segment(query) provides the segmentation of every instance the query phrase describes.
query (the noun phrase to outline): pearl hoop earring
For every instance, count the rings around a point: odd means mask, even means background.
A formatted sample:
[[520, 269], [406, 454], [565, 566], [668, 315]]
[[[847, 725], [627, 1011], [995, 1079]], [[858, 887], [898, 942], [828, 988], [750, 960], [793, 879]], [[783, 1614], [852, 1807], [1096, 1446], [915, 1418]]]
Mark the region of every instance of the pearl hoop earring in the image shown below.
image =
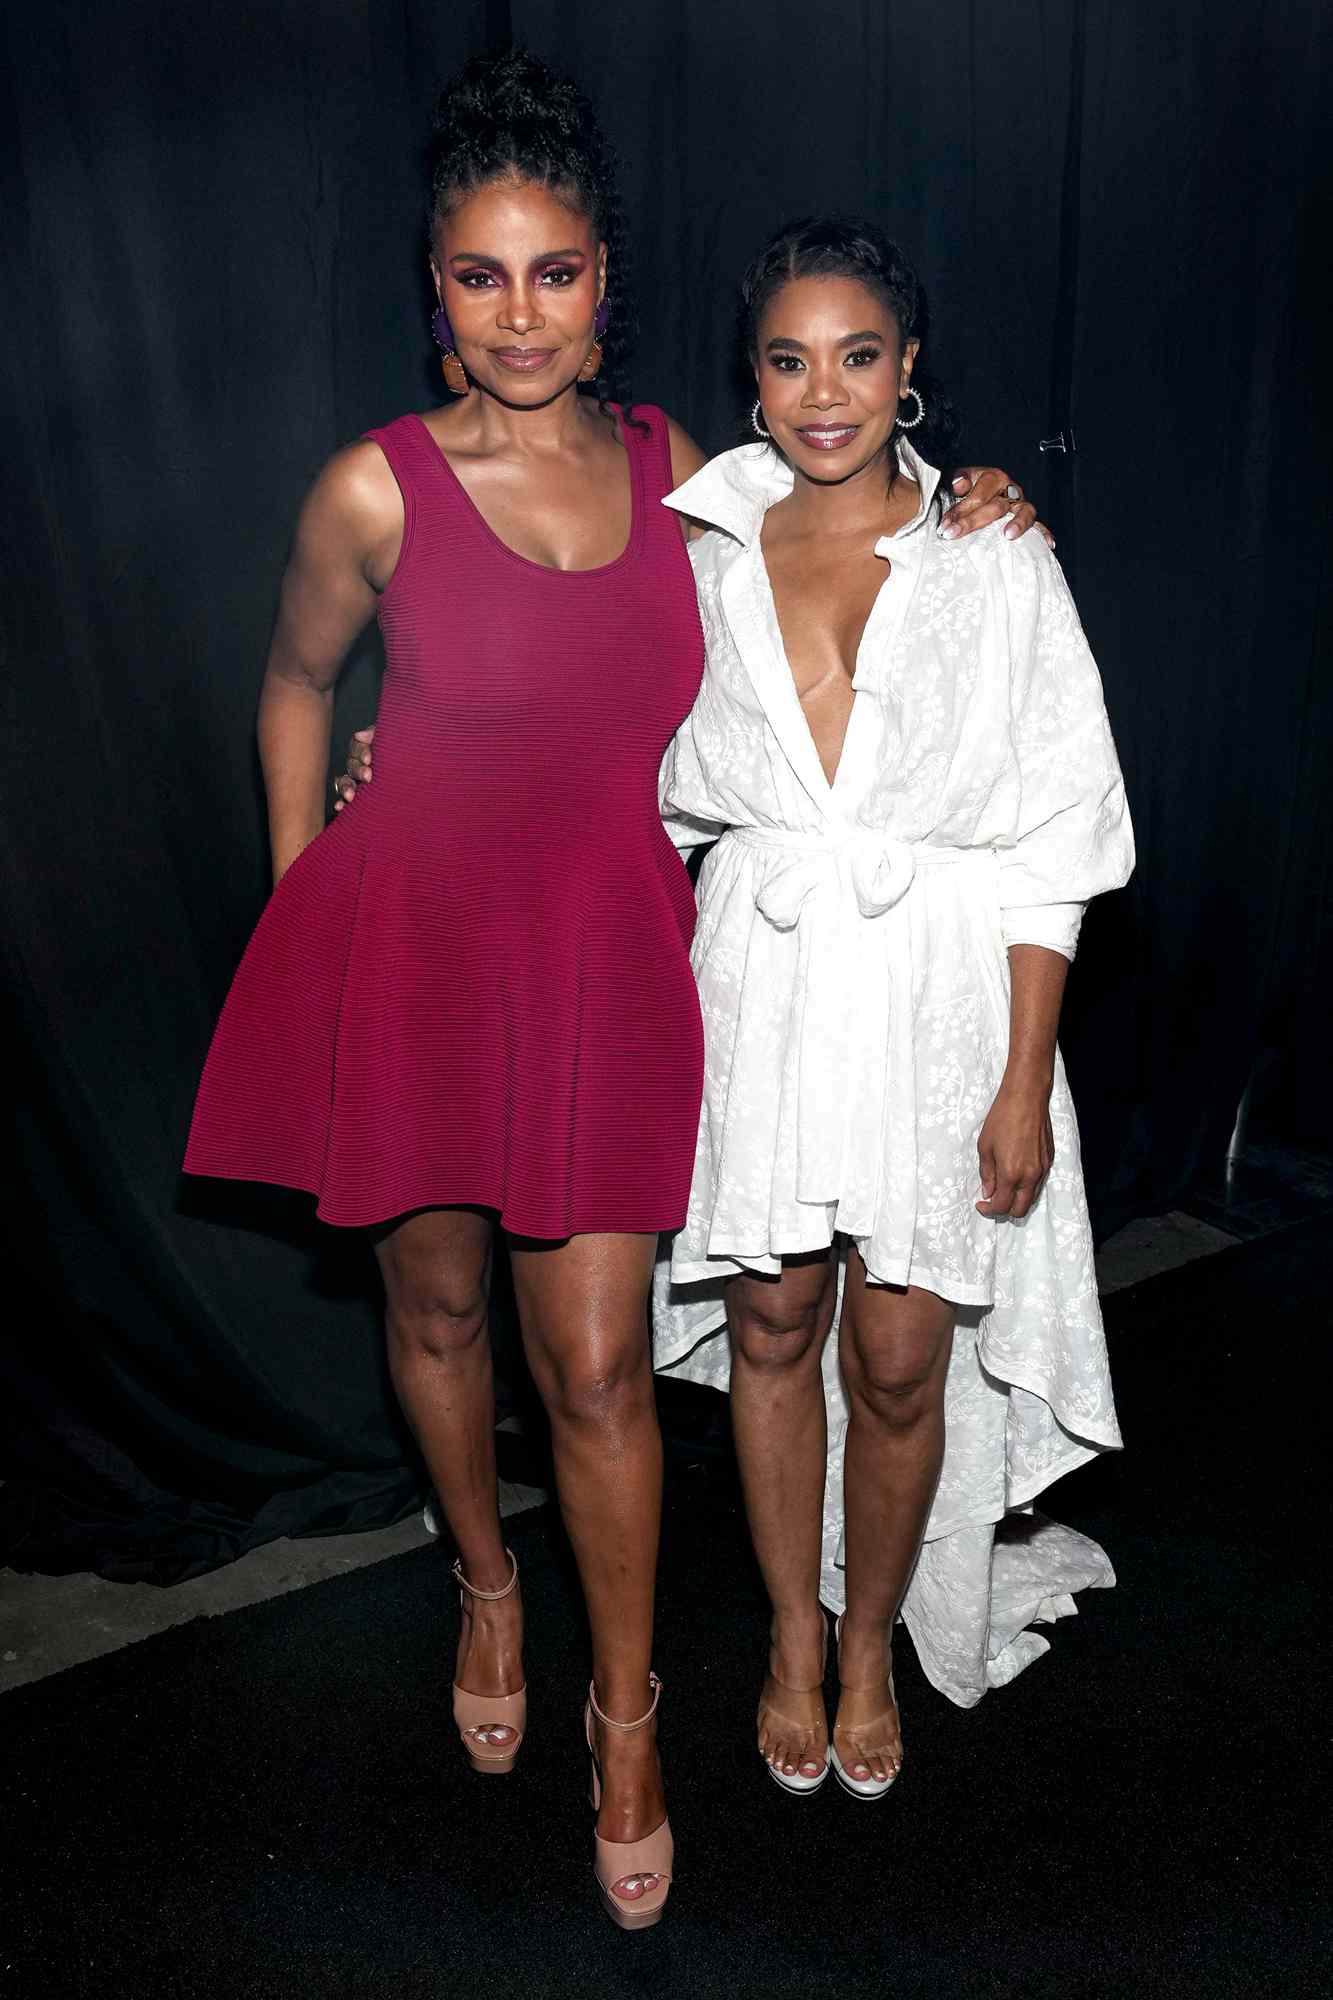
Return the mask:
[[909, 397], [916, 403], [916, 413], [910, 420], [899, 414], [897, 421], [898, 428], [904, 430], [915, 428], [923, 421], [925, 413], [924, 402], [917, 390], [910, 386], [900, 398], [900, 404]]
[[750, 419], [752, 427], [759, 438], [764, 441], [770, 441], [772, 435], [763, 425], [761, 420], [762, 412], [762, 399], [757, 399], [753, 407]]

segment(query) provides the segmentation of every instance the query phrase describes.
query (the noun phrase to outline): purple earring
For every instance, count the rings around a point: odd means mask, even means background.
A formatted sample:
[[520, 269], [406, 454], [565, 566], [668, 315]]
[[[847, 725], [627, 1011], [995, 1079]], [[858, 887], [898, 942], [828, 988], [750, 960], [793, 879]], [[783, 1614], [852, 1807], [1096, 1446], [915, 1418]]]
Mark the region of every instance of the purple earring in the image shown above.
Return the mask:
[[455, 342], [451, 326], [443, 307], [439, 307], [432, 316], [431, 323], [432, 334], [437, 345], [442, 351], [455, 351]]
[[594, 321], [594, 336], [600, 342], [605, 335], [609, 323], [610, 309], [609, 300], [604, 296], [596, 310]]

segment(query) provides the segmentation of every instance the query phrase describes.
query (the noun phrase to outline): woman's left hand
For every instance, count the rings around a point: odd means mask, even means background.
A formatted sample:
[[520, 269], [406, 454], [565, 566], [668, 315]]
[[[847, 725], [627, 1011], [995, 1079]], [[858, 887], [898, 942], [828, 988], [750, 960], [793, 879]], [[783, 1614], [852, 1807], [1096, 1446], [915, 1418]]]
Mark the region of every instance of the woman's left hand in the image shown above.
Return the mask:
[[1024, 499], [1022, 489], [1004, 470], [991, 467], [965, 467], [953, 478], [951, 490], [958, 497], [945, 515], [940, 532], [945, 539], [959, 538], [1009, 515], [1009, 523], [1004, 532], [1006, 538], [1016, 539], [1035, 525], [1051, 549], [1055, 547], [1054, 538], [1048, 528], [1037, 520], [1034, 506]]
[[977, 1212], [988, 1217], [1009, 1216], [1017, 1220], [1029, 1212], [1054, 1159], [1053, 1133], [1049, 1113], [1050, 1087], [1012, 1084], [1003, 1081], [977, 1139], [983, 1199], [976, 1203]]

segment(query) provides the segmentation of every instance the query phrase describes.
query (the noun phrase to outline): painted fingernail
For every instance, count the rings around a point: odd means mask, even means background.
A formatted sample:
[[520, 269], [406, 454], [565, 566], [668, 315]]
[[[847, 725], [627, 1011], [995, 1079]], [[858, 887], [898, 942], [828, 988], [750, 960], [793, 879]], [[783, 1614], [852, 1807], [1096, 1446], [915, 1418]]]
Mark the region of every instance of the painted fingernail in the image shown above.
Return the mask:
[[1022, 531], [1017, 523], [1011, 522], [1003, 531], [1005, 539], [1017, 539]]

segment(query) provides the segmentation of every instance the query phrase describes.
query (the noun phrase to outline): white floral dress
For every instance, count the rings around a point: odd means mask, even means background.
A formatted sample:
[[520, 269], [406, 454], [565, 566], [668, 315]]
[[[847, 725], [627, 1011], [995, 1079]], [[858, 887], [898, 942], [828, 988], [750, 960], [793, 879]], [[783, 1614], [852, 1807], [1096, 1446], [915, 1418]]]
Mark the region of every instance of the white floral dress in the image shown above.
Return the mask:
[[[930, 508], [939, 475], [905, 445], [899, 458], [922, 492], [915, 521], [875, 546], [887, 569], [858, 650], [852, 711], [834, 784], [825, 778], [783, 648], [759, 540], [764, 511], [791, 490], [792, 473], [763, 445], [717, 457], [664, 503], [712, 526], [691, 548], [708, 654], [703, 689], [662, 765], [662, 816], [681, 846], [722, 835], [703, 865], [693, 957], [707, 1041], [703, 1105], [687, 1222], [664, 1246], [654, 1282], [655, 1365], [725, 1390], [729, 1376], [723, 1281], [741, 1268], [776, 1273], [782, 1256], [854, 1241], [874, 1282], [927, 1287], [960, 1307], [947, 1389], [945, 1466], [902, 1612], [928, 1678], [956, 1702], [969, 1706], [1047, 1649], [1031, 1626], [1073, 1611], [1072, 1592], [1115, 1580], [1098, 1545], [1029, 1511], [1036, 1495], [1070, 1468], [1119, 1443], [1097, 1295], [1074, 1112], [1059, 1059], [1051, 1103], [1056, 1161], [1035, 1205], [1022, 1221], [980, 1217], [977, 1137], [1006, 1065], [1009, 1025], [1008, 944], [1034, 942], [1072, 957], [1085, 901], [1126, 881], [1133, 865], [1132, 834], [1099, 679], [1059, 565], [1036, 532], [1008, 542], [997, 525], [954, 543], [938, 538]], [[822, 1595], [841, 1610], [842, 1469], [846, 1408], [832, 1338], [824, 1356], [829, 1432]]]

